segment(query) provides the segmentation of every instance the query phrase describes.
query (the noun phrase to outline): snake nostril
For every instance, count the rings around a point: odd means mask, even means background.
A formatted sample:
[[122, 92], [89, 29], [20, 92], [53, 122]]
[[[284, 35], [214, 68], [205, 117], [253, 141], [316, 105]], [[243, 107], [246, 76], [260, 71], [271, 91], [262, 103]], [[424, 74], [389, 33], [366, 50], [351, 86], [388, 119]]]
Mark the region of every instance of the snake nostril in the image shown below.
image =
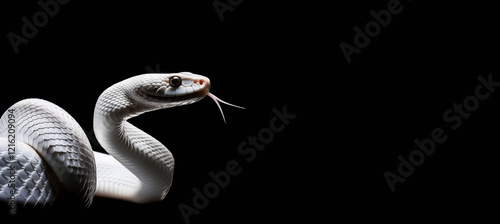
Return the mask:
[[204, 84], [204, 80], [201, 79], [199, 82], [200, 85], [203, 85]]

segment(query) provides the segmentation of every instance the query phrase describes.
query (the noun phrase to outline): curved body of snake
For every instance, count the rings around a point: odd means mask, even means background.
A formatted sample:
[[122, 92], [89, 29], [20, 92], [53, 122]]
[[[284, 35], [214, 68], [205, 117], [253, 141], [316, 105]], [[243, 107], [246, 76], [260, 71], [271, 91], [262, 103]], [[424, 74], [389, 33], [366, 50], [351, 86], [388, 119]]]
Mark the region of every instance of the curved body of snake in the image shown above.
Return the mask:
[[229, 104], [209, 93], [210, 83], [208, 78], [187, 72], [167, 74], [147, 74], [135, 76], [115, 84], [104, 91], [97, 101], [94, 112], [94, 131], [98, 141], [108, 154], [93, 151], [85, 133], [77, 122], [65, 111], [56, 105], [47, 101], [38, 99], [26, 99], [15, 104], [6, 111], [0, 119], [0, 200], [21, 205], [40, 206], [51, 205], [58, 197], [75, 197], [86, 206], [90, 205], [94, 195], [141, 203], [161, 201], [169, 191], [172, 182], [174, 167], [174, 158], [167, 148], [157, 140], [129, 123], [127, 119], [149, 111], [189, 104], [196, 102], [208, 95], [215, 100], [220, 109], [218, 102]]

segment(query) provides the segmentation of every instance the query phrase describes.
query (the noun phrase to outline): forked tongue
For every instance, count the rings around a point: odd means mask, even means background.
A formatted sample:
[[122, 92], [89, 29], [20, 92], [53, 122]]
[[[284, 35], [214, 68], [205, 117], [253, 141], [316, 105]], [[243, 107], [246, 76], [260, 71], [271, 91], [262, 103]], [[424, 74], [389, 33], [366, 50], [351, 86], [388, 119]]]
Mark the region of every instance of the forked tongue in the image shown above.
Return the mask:
[[224, 101], [220, 99], [214, 95], [210, 93], [207, 94], [207, 95], [214, 100], [220, 111], [224, 121], [225, 124], [226, 122], [226, 121], [221, 107], [219, 103], [220, 102], [225, 104], [231, 106], [242, 109], [246, 109], [244, 107], [238, 106]]

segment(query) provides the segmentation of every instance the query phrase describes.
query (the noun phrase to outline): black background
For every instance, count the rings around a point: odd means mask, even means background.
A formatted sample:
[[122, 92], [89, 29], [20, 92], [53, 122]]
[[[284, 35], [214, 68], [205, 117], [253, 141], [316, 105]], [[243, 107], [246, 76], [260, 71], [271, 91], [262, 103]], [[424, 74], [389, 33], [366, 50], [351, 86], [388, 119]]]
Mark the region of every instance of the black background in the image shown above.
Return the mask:
[[[100, 216], [112, 220], [119, 217], [125, 220], [134, 217], [172, 223], [185, 222], [177, 207], [181, 203], [192, 205], [193, 188], [200, 189], [211, 180], [207, 173], [224, 169], [227, 162], [234, 159], [241, 162], [242, 170], [199, 214], [191, 217], [191, 223], [218, 223], [310, 221], [325, 217], [327, 221], [339, 219], [401, 221], [434, 218], [435, 214], [445, 219], [491, 217], [498, 208], [497, 160], [499, 112], [497, 91], [484, 101], [455, 132], [441, 119], [445, 111], [474, 93], [479, 77], [493, 74], [493, 80], [498, 80], [498, 15], [493, 4], [447, 2], [401, 1], [403, 12], [392, 16], [390, 23], [364, 48], [347, 63], [339, 47], [342, 40], [353, 45], [354, 27], [364, 29], [365, 23], [374, 20], [369, 11], [387, 9], [387, 1], [337, 1], [330, 3], [283, 1], [244, 1], [225, 14], [222, 22], [210, 1], [110, 3], [72, 1], [60, 7], [59, 11], [16, 55], [7, 37], [9, 31], [21, 35], [22, 17], [30, 18], [41, 9], [35, 2], [18, 1], [2, 6], [2, 59], [1, 104], [4, 109], [24, 98], [42, 98], [57, 104], [69, 112], [86, 131], [91, 131], [93, 107], [99, 94], [110, 85], [129, 77], [147, 72], [147, 67], [159, 72], [189, 71], [209, 77], [212, 84], [211, 92], [227, 101], [248, 108], [242, 110], [222, 105], [228, 122], [224, 124], [216, 106], [209, 98], [188, 106], [148, 113], [130, 121], [164, 143], [174, 154], [176, 163], [173, 187], [163, 202], [154, 204], [140, 205], [97, 197], [90, 208], [82, 209], [61, 205], [48, 209], [19, 208], [17, 219], [44, 216], [48, 218], [67, 213], [76, 219]], [[415, 148], [414, 139], [429, 138], [432, 130], [440, 127], [447, 131], [448, 139], [429, 157], [392, 193], [383, 176], [384, 171], [397, 172], [399, 154], [405, 157]], [[297, 116], [282, 132], [276, 133], [272, 142], [249, 163], [236, 151], [239, 144], [269, 125], [275, 107], [280, 111], [286, 106], [288, 112]], [[95, 143], [94, 150], [103, 151]]]

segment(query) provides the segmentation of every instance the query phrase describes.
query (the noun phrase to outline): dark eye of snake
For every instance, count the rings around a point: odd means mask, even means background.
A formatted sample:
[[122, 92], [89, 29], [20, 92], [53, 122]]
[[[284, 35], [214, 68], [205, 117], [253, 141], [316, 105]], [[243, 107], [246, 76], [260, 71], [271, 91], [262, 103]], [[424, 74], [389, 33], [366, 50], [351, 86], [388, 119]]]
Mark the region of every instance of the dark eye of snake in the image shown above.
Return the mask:
[[178, 76], [174, 76], [170, 78], [169, 81], [170, 86], [175, 87], [177, 87], [181, 85], [182, 83], [182, 79]]

